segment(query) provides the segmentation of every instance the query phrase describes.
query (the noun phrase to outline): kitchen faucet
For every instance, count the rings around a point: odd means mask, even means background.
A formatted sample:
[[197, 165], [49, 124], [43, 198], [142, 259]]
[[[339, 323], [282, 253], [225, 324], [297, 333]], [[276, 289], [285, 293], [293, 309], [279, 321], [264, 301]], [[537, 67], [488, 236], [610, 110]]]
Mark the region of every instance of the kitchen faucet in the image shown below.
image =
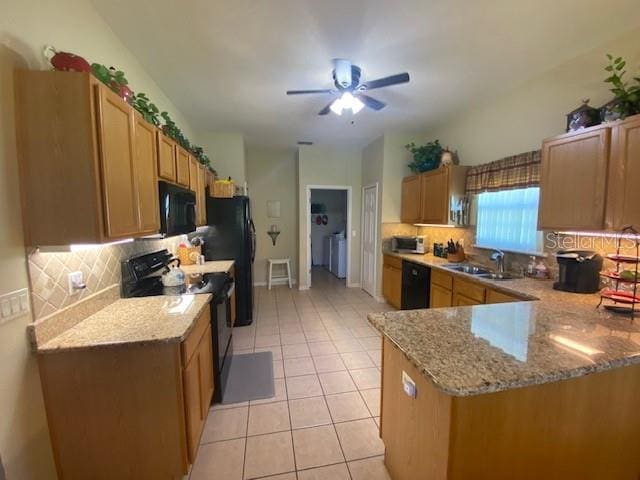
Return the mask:
[[504, 252], [496, 248], [490, 257], [490, 259], [496, 263], [496, 265], [498, 273], [503, 273], [505, 272], [504, 261], [504, 256], [505, 256]]

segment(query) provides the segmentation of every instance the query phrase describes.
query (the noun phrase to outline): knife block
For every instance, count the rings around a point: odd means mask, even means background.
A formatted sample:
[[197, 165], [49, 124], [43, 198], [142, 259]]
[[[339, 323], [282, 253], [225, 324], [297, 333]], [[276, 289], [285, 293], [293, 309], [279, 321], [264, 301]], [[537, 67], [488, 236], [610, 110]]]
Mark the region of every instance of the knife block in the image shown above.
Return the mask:
[[466, 258], [464, 250], [461, 246], [455, 253], [448, 252], [447, 259], [450, 262], [454, 263], [458, 263], [463, 262]]

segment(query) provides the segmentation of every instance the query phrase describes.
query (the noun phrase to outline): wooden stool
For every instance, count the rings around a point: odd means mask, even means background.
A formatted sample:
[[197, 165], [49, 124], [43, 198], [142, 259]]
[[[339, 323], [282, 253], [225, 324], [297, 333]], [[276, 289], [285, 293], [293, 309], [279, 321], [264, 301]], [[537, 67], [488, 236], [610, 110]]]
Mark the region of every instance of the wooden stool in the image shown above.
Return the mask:
[[[285, 258], [283, 259], [268, 259], [269, 267], [268, 290], [271, 290], [272, 282], [274, 280], [280, 280], [287, 279], [289, 288], [292, 288], [292, 284], [290, 266], [290, 258]], [[279, 276], [273, 277], [273, 265], [286, 265], [286, 275]]]

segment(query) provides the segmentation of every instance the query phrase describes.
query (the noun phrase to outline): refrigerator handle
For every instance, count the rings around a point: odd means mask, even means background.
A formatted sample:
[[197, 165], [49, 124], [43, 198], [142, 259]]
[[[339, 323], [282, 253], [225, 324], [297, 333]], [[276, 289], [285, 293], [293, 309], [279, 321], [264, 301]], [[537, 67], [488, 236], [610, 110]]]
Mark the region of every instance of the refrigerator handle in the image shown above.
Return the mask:
[[254, 263], [256, 251], [256, 233], [255, 226], [252, 219], [250, 219], [251, 244], [251, 263]]

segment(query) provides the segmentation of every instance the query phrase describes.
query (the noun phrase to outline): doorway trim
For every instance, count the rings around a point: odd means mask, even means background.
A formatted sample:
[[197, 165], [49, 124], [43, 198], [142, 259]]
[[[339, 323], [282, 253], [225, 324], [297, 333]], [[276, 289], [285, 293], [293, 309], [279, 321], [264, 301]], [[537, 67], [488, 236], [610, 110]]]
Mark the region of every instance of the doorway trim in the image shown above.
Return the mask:
[[306, 194], [305, 215], [306, 219], [305, 250], [307, 255], [306, 270], [306, 281], [304, 285], [302, 281], [299, 284], [299, 289], [312, 288], [311, 279], [312, 258], [311, 255], [311, 190], [343, 190], [347, 192], [347, 226], [346, 230], [347, 254], [347, 268], [346, 287], [351, 286], [351, 259], [352, 243], [352, 187], [344, 185], [306, 185]]
[[[379, 192], [379, 183], [377, 182], [362, 187], [361, 225], [361, 251], [360, 270], [361, 288], [375, 299], [377, 299], [378, 255], [378, 236]], [[370, 189], [371, 188], [375, 188], [375, 192], [374, 227], [374, 244], [373, 267], [373, 293], [364, 290], [364, 257], [365, 253], [364, 249], [365, 215], [365, 190]]]

